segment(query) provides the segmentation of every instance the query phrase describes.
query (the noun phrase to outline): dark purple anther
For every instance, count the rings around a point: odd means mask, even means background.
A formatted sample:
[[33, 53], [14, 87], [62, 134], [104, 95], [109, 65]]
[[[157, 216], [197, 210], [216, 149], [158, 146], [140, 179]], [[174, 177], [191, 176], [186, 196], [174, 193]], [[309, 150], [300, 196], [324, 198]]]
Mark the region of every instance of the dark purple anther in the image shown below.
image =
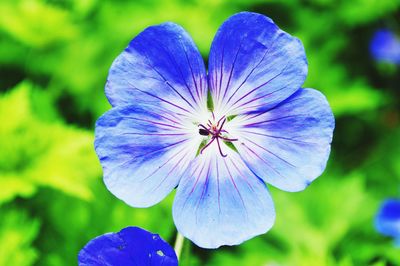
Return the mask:
[[199, 134], [204, 136], [208, 136], [209, 135], [209, 131], [202, 128], [200, 129], [199, 130]]

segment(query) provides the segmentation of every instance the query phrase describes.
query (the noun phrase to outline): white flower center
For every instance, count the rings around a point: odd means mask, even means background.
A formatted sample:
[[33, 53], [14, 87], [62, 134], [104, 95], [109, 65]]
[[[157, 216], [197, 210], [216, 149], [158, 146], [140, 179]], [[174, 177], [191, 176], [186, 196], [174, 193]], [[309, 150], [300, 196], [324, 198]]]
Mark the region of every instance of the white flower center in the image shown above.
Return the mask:
[[221, 143], [223, 142], [227, 144], [239, 140], [237, 139], [228, 137], [229, 132], [223, 128], [227, 121], [227, 117], [223, 116], [217, 120], [215, 117], [214, 113], [212, 113], [212, 118], [208, 120], [206, 124], [198, 124], [199, 130], [200, 135], [209, 137], [207, 141], [201, 143], [204, 145], [200, 145], [200, 154], [202, 154], [214, 141], [217, 145], [219, 153], [223, 157], [227, 156], [222, 150]]

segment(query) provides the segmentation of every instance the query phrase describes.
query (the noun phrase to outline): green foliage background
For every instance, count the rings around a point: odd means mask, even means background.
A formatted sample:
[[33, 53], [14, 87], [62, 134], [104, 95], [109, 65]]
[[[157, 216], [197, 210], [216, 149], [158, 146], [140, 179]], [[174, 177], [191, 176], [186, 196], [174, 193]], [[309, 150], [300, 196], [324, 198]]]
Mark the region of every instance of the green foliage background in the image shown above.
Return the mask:
[[206, 61], [210, 44], [219, 25], [230, 15], [243, 10], [254, 11], [268, 15], [283, 29], [300, 38], [305, 46], [309, 62], [309, 75], [304, 87], [313, 87], [326, 94], [336, 116], [336, 126], [331, 157], [326, 172], [302, 193], [288, 193], [271, 188], [277, 211], [276, 224], [270, 232], [235, 247], [226, 247], [215, 250], [203, 250], [186, 242], [181, 265], [293, 265], [306, 266], [341, 265], [400, 265], [400, 250], [393, 247], [391, 239], [381, 236], [374, 230], [373, 219], [381, 201], [386, 197], [400, 197], [400, 72], [397, 66], [375, 63], [369, 55], [368, 46], [373, 32], [383, 26], [400, 31], [400, 1], [396, 0], [298, 0], [276, 1], [246, 0], [172, 0], [150, 1], [48, 0], [0, 1], [0, 265], [76, 265], [77, 252], [93, 237], [131, 225], [139, 226], [159, 234], [171, 244], [174, 240], [175, 230], [171, 215], [172, 194], [157, 206], [146, 209], [130, 208], [110, 194], [102, 183], [101, 168], [93, 149], [93, 127], [96, 119], [110, 107], [105, 98], [103, 89], [110, 64], [134, 36], [148, 26], [167, 21], [173, 21], [184, 26], [193, 37]]

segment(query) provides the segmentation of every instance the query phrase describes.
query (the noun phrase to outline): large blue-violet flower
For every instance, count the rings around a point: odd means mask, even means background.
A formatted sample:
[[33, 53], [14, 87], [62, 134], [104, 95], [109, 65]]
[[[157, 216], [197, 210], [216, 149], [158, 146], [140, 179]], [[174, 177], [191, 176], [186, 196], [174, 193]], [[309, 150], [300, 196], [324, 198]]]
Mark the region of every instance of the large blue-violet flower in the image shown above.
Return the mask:
[[107, 97], [113, 108], [97, 120], [95, 146], [103, 168], [105, 185], [115, 195], [133, 207], [146, 207], [156, 204], [177, 187], [173, 208], [173, 217], [178, 231], [202, 248], [216, 248], [222, 245], [236, 245], [254, 236], [265, 233], [272, 227], [275, 217], [274, 206], [266, 183], [286, 191], [301, 191], [323, 172], [329, 155], [334, 123], [332, 112], [325, 97], [317, 90], [301, 88], [307, 74], [307, 63], [303, 45], [298, 39], [279, 29], [270, 18], [256, 13], [243, 12], [230, 17], [219, 29], [212, 43], [209, 59], [208, 74], [198, 49], [186, 31], [179, 24], [167, 23], [147, 28], [131, 41], [129, 45], [112, 64], [105, 89]]
[[156, 234], [153, 234], [143, 229], [136, 227], [127, 227], [116, 233], [108, 233], [97, 237], [93, 239], [79, 252], [78, 259], [78, 266], [85, 266], [106, 265], [119, 266], [136, 266], [140, 265], [157, 266], [178, 266], [178, 260], [173, 248]]
[[400, 200], [396, 199], [386, 199], [382, 204], [375, 218], [375, 226], [377, 231], [384, 235], [388, 236], [393, 237], [395, 241], [395, 245], [400, 247]]
[[381, 29], [376, 31], [373, 36], [370, 45], [370, 51], [374, 59], [381, 62], [386, 62], [394, 64], [400, 64], [400, 38], [393, 32], [387, 29]]

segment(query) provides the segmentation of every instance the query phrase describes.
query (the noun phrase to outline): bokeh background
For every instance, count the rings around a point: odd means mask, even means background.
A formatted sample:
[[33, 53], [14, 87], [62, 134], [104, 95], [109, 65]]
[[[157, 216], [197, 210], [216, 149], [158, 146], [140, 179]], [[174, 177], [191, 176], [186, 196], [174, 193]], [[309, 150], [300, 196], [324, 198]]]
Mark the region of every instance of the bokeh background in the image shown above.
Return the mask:
[[374, 228], [374, 217], [383, 199], [400, 197], [400, 68], [393, 64], [374, 61], [369, 50], [370, 40], [377, 29], [386, 28], [400, 34], [400, 0], [297, 0], [275, 1], [247, 0], [137, 0], [133, 1], [63, 0], [2, 0], [0, 4], [0, 265], [76, 265], [77, 252], [92, 238], [105, 232], [118, 231], [127, 225], [136, 225], [157, 233], [172, 244], [176, 233], [171, 215], [172, 195], [156, 206], [146, 209], [133, 209], [111, 195], [103, 185], [101, 168], [93, 148], [95, 120], [110, 107], [104, 95], [104, 86], [108, 70], [113, 60], [127, 45], [130, 40], [147, 26], [168, 21], [179, 23], [192, 35], [206, 62], [211, 41], [219, 25], [230, 15], [243, 10], [259, 12], [270, 16], [280, 27], [303, 41], [309, 62], [309, 73], [305, 86], [321, 90], [327, 97], [335, 114], [336, 122], [332, 152], [326, 172], [303, 192], [289, 193], [271, 188], [277, 211], [276, 224], [269, 233], [255, 238], [239, 246], [221, 248], [217, 250], [203, 250], [186, 241], [181, 265], [294, 265], [305, 266], [342, 265], [400, 265], [400, 250], [393, 247], [392, 240], [378, 234]]

